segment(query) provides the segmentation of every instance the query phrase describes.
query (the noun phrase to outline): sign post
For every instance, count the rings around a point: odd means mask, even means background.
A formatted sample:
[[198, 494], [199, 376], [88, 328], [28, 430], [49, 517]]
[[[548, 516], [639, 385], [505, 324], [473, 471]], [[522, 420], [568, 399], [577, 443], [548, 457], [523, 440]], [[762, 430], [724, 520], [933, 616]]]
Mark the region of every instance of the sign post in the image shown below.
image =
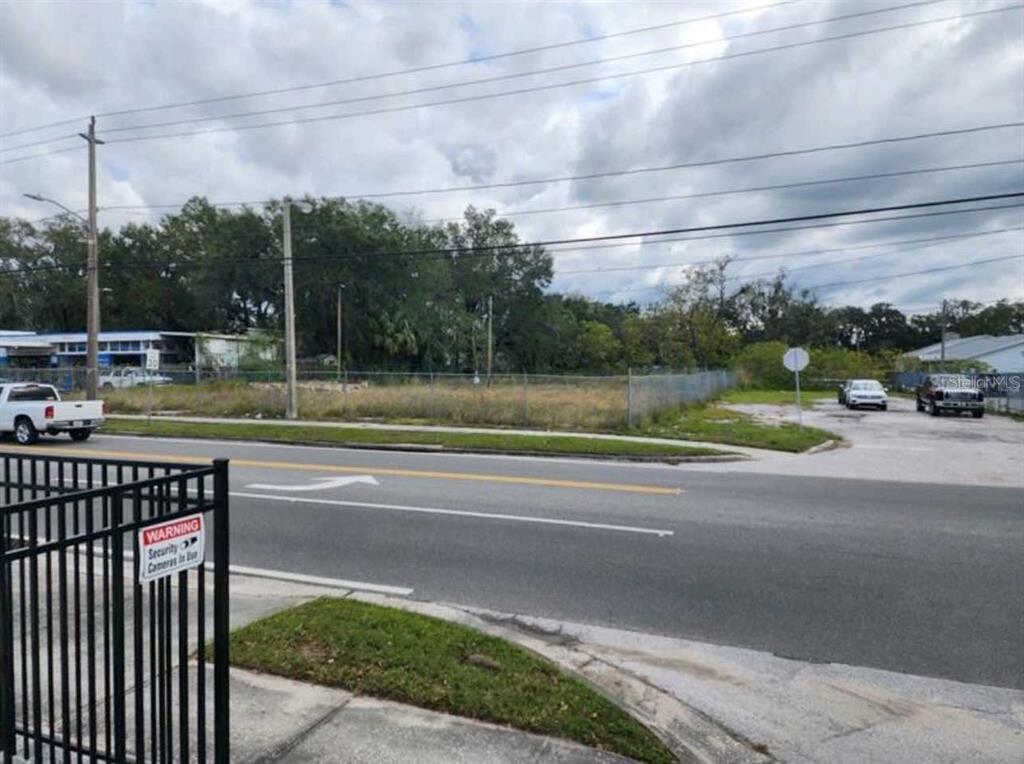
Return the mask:
[[804, 369], [809, 363], [809, 355], [803, 348], [797, 347], [792, 347], [787, 350], [783, 357], [783, 364], [789, 370], [794, 372], [795, 376], [796, 395], [798, 419], [798, 426], [802, 428], [802, 409], [800, 383], [800, 371]]

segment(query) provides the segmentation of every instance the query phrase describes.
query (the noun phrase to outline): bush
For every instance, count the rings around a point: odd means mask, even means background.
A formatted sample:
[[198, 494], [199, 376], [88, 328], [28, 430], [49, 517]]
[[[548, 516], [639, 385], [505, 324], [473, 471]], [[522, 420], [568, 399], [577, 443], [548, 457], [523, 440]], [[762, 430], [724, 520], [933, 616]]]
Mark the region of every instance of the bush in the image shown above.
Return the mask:
[[[810, 360], [808, 366], [801, 374], [801, 383], [809, 389], [828, 389], [839, 380], [853, 378], [871, 378], [884, 379], [891, 368], [891, 359], [876, 359], [867, 353], [838, 348], [826, 348], [818, 347], [808, 349]], [[732, 361], [742, 387], [778, 389], [792, 387], [793, 375], [781, 362], [788, 345], [781, 342], [761, 342], [746, 346]]]

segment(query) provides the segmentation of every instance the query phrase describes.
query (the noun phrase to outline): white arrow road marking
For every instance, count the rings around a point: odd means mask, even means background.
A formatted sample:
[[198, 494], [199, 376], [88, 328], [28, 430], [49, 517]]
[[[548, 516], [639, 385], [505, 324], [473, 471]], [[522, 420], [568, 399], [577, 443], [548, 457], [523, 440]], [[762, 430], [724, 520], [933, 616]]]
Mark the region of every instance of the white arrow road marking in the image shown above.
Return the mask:
[[369, 485], [378, 486], [379, 482], [371, 475], [319, 478], [311, 485], [290, 485], [258, 484], [247, 484], [247, 488], [266, 490], [298, 492], [309, 492], [341, 487], [352, 484], [360, 483]]

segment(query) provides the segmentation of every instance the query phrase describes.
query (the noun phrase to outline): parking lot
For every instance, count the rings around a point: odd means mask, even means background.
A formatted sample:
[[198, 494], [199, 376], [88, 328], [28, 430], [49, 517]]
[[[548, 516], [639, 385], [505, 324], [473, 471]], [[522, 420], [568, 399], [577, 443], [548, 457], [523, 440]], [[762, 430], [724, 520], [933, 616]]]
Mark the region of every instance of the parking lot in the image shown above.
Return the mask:
[[[913, 398], [890, 397], [888, 411], [866, 410], [849, 411], [838, 403], [834, 395], [828, 398], [811, 396], [813, 407], [803, 412], [803, 424], [834, 431], [845, 439], [843, 447], [815, 454], [785, 455], [739, 464], [702, 465], [700, 469], [914, 482], [942, 484], [1024, 487], [1024, 424], [1008, 417], [989, 414], [977, 420], [967, 415], [934, 417], [916, 411]], [[731, 407], [770, 421], [797, 421], [794, 406], [739, 405]]]

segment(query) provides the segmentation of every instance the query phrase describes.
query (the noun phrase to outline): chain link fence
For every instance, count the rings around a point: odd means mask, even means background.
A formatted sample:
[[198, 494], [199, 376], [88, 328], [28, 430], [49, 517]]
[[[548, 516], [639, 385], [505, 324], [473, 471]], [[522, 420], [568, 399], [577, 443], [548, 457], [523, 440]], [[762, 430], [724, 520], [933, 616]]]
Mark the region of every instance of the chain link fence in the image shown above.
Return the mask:
[[[480, 425], [590, 431], [617, 430], [634, 425], [659, 412], [707, 400], [736, 385], [735, 374], [724, 370], [685, 374], [617, 375], [470, 374], [341, 370], [298, 368], [299, 413], [303, 419]], [[179, 415], [283, 419], [287, 395], [285, 369], [251, 370], [196, 370], [186, 367], [147, 372], [143, 370], [100, 372], [100, 394], [113, 414]], [[3, 369], [0, 378], [53, 384], [65, 394], [80, 395], [86, 381], [83, 367], [55, 369]]]
[[733, 371], [719, 370], [685, 374], [668, 374], [637, 376], [630, 374], [628, 380], [627, 422], [630, 428], [640, 421], [659, 412], [676, 408], [686, 404], [699, 403], [714, 398], [720, 393], [736, 386], [737, 378]]
[[1010, 390], [1006, 391], [1005, 395], [997, 397], [990, 395], [986, 395], [985, 401], [986, 409], [995, 413], [1014, 414], [1024, 416], [1024, 389], [1020, 389], [1014, 390]]

